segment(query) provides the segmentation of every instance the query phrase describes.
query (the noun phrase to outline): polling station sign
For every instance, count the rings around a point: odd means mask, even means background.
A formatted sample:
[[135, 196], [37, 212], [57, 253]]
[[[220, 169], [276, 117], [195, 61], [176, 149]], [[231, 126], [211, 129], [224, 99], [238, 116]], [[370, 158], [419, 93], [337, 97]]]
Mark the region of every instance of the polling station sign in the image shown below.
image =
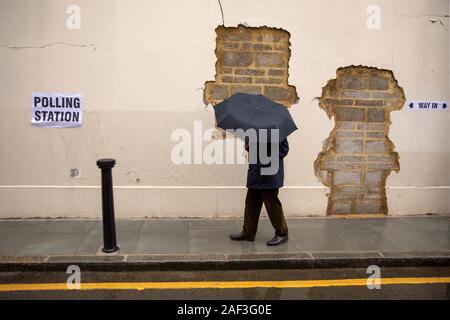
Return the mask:
[[44, 127], [51, 127], [62, 128], [79, 127], [82, 125], [83, 105], [82, 95], [78, 94], [43, 93], [32, 93], [32, 115], [31, 124], [35, 126]]
[[447, 110], [448, 108], [448, 102], [440, 101], [409, 101], [408, 104], [408, 109], [411, 110], [425, 110], [430, 111], [435, 110], [433, 111], [443, 110]]

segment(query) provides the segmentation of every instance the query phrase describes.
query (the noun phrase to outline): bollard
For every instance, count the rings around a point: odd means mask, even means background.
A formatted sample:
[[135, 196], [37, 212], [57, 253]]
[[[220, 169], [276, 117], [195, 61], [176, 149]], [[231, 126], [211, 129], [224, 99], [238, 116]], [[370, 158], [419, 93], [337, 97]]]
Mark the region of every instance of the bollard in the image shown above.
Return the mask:
[[116, 233], [115, 226], [114, 207], [113, 190], [112, 173], [112, 169], [116, 163], [114, 159], [101, 159], [97, 161], [97, 166], [101, 169], [102, 181], [102, 204], [103, 226], [103, 232], [104, 246], [102, 251], [106, 253], [112, 253], [120, 250], [116, 243]]

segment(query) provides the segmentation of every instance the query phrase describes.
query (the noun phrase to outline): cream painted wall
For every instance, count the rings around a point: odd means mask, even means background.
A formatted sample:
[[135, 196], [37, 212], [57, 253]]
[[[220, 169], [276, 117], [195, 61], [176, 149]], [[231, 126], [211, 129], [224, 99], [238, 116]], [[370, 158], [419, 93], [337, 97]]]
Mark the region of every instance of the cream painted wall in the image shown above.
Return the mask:
[[[246, 165], [174, 165], [171, 161], [171, 133], [178, 128], [192, 129], [195, 120], [202, 120], [205, 129], [215, 126], [213, 110], [202, 103], [202, 88], [205, 81], [213, 79], [215, 60], [215, 27], [222, 23], [218, 3], [214, 0], [167, 1], [159, 0], [76, 0], [0, 0], [0, 135], [0, 217], [98, 217], [100, 213], [99, 171], [94, 162], [101, 157], [113, 157], [118, 160], [114, 172], [117, 217], [225, 217], [242, 215], [245, 192]], [[291, 151], [286, 161], [286, 187], [280, 194], [288, 216], [325, 216], [327, 190], [314, 175], [313, 163], [333, 125], [314, 98], [321, 95], [321, 89], [335, 74], [337, 68], [349, 65], [365, 65], [391, 69], [410, 100], [449, 100], [449, 0], [378, 0], [382, 15], [381, 30], [366, 29], [368, 0], [222, 0], [226, 26], [234, 26], [244, 22], [252, 26], [264, 25], [285, 28], [291, 35], [290, 83], [297, 87], [301, 99], [290, 111], [301, 129], [290, 138]], [[388, 201], [391, 215], [411, 215], [429, 213], [448, 214], [450, 210], [450, 124], [448, 112], [412, 112], [405, 109], [392, 113], [391, 139], [400, 155], [401, 172], [388, 177]], [[36, 128], [31, 126], [31, 92], [81, 93], [84, 98], [84, 127], [73, 129]], [[75, 3], [81, 7], [81, 30], [68, 30], [66, 8]], [[80, 169], [80, 177], [70, 178], [70, 168]]]

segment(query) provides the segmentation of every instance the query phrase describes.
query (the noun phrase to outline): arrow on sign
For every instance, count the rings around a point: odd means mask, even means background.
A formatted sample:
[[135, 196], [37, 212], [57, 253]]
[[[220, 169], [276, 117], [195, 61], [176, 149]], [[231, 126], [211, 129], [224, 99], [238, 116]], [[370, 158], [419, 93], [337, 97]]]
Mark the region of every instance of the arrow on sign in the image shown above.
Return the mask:
[[409, 105], [410, 108], [413, 108], [414, 106], [413, 102], [412, 104], [411, 102]]
[[447, 108], [447, 104], [445, 102], [443, 105], [443, 109], [446, 109]]

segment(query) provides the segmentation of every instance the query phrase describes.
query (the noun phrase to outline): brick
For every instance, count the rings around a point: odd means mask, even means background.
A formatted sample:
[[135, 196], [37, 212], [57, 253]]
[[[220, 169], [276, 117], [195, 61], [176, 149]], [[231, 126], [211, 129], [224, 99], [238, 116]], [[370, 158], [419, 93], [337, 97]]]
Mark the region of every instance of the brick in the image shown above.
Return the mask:
[[253, 60], [253, 54], [250, 52], [224, 52], [222, 58], [222, 64], [225, 66], [248, 66], [252, 64]]
[[240, 43], [233, 43], [227, 42], [223, 44], [223, 48], [226, 49], [238, 49], [240, 47]]
[[366, 144], [366, 153], [385, 153], [387, 152], [386, 143], [385, 145], [384, 141], [367, 141]]
[[268, 70], [268, 75], [273, 76], [281, 76], [285, 74], [285, 72], [282, 68], [281, 70], [279, 69], [272, 69]]
[[231, 89], [231, 95], [232, 95], [239, 92], [241, 93], [254, 94], [261, 94], [262, 92], [262, 88], [258, 86], [232, 86]]
[[375, 99], [390, 99], [397, 98], [399, 97], [395, 94], [394, 94], [387, 92], [379, 91], [375, 91], [377, 92], [371, 92], [371, 97]]
[[340, 92], [336, 87], [336, 80], [335, 79], [328, 81], [328, 82], [327, 86], [323, 88], [321, 98], [331, 97], [334, 98], [338, 97], [342, 94]]
[[338, 201], [334, 201], [332, 206], [331, 209], [331, 213], [334, 214], [351, 214], [352, 205], [351, 202]]
[[371, 187], [373, 186], [369, 187], [369, 188], [368, 192], [375, 193], [385, 193], [385, 188], [383, 187]]
[[393, 163], [392, 162], [390, 163], [386, 162], [388, 163], [369, 163], [368, 168], [371, 169], [378, 169], [391, 170], [396, 168], [396, 165]]
[[369, 78], [369, 89], [376, 90], [385, 90], [389, 89], [389, 80], [386, 78], [373, 76]]
[[207, 83], [206, 86], [206, 95], [209, 99], [216, 100], [222, 100], [228, 97], [228, 86], [221, 85], [217, 85], [212, 83]]
[[266, 66], [270, 67], [275, 66], [284, 66], [285, 62], [281, 55], [277, 53], [257, 53], [256, 58], [256, 65], [259, 66]]
[[225, 83], [252, 83], [252, 79], [253, 80], [251, 77], [238, 77], [226, 76], [222, 76], [222, 82]]
[[383, 209], [382, 202], [380, 201], [374, 202], [358, 201], [357, 200], [355, 207], [355, 213], [360, 214], [371, 214], [382, 213], [382, 207]]
[[358, 193], [342, 193], [336, 192], [332, 194], [329, 194], [329, 199], [334, 200], [353, 200], [358, 198]]
[[368, 188], [365, 186], [333, 186], [332, 189], [332, 193], [336, 192], [347, 193], [363, 193], [367, 192]]
[[376, 171], [372, 172], [367, 172], [366, 175], [365, 180], [365, 184], [370, 185], [381, 185], [383, 181], [384, 173], [381, 171]]
[[222, 73], [227, 74], [231, 74], [233, 72], [233, 68], [227, 67], [223, 67], [222, 69]]
[[359, 126], [358, 124], [358, 129], [361, 130], [367, 130], [380, 131], [385, 129], [385, 125], [383, 124], [360, 124]]
[[360, 131], [349, 131], [337, 130], [336, 133], [336, 137], [339, 138], [364, 138], [364, 132]]
[[337, 162], [348, 162], [352, 163], [357, 162], [366, 162], [365, 157], [361, 156], [339, 156], [337, 160], [339, 161]]
[[249, 31], [245, 30], [237, 30], [233, 32], [230, 32], [230, 31], [222, 33], [222, 38], [227, 40], [234, 41], [251, 41], [252, 39], [252, 35]]
[[366, 193], [368, 194], [364, 194], [363, 199], [366, 200], [380, 200], [385, 198], [385, 196], [380, 193]]
[[328, 170], [341, 170], [345, 169], [349, 170], [353, 169], [352, 165], [347, 163], [337, 163], [333, 162], [335, 163], [326, 163], [323, 165], [323, 169]]
[[384, 104], [385, 103], [381, 100], [359, 100], [359, 99], [355, 101], [355, 105], [358, 106], [383, 106]]
[[362, 153], [363, 151], [363, 140], [338, 140], [337, 143], [337, 152], [345, 154], [355, 154]]
[[386, 107], [397, 108], [402, 108], [404, 106], [405, 100], [403, 99], [399, 99], [397, 100], [385, 101], [385, 105]]
[[257, 69], [236, 69], [235, 72], [236, 75], [256, 75], [261, 76], [265, 74], [265, 70]]
[[245, 43], [243, 44], [242, 45], [242, 49], [245, 50], [263, 51], [268, 51], [272, 50], [272, 46], [267, 44], [262, 44], [256, 43], [258, 44], [252, 43]]
[[336, 121], [351, 122], [361, 122], [365, 120], [365, 113], [364, 109], [356, 108], [350, 108], [338, 107], [340, 108], [336, 108]]
[[264, 95], [270, 99], [277, 101], [290, 101], [294, 102], [298, 99], [295, 88], [293, 87], [282, 87], [266, 86], [264, 89]]
[[347, 99], [338, 99], [324, 98], [326, 99], [321, 99], [321, 101], [327, 104], [335, 106], [353, 106], [353, 100]]
[[336, 157], [335, 157], [331, 155], [327, 155], [325, 158], [324, 162], [327, 163], [334, 162], [336, 161]]
[[342, 94], [344, 97], [357, 98], [361, 99], [366, 98], [370, 98], [370, 94], [368, 92], [362, 91], [349, 91], [345, 90], [347, 91], [343, 91]]
[[384, 131], [370, 131], [366, 132], [366, 138], [376, 139], [380, 139], [385, 138], [385, 134]]
[[383, 156], [368, 156], [367, 161], [370, 162], [393, 162], [394, 160], [393, 156], [385, 155]]
[[334, 172], [333, 181], [334, 185], [357, 185], [361, 184], [361, 172], [345, 171], [336, 171], [338, 172]]
[[283, 39], [288, 40], [289, 36], [286, 32], [286, 34], [276, 33], [266, 33], [258, 36], [257, 36], [256, 40], [262, 42], [279, 42]]
[[288, 46], [283, 44], [278, 44], [274, 45], [274, 50], [282, 51], [286, 51], [289, 50]]
[[336, 127], [337, 129], [348, 130], [353, 130], [357, 129], [357, 128], [355, 123], [345, 123], [339, 122], [341, 123], [336, 123]]
[[338, 86], [343, 89], [351, 89], [360, 90], [365, 89], [366, 85], [366, 78], [358, 76], [352, 75], [345, 75], [337, 78], [339, 79], [338, 83]]
[[385, 110], [381, 108], [370, 108], [368, 111], [368, 122], [384, 122], [385, 120]]
[[256, 78], [256, 79], [255, 83], [268, 84], [282, 84], [284, 80], [283, 79], [275, 78]]

